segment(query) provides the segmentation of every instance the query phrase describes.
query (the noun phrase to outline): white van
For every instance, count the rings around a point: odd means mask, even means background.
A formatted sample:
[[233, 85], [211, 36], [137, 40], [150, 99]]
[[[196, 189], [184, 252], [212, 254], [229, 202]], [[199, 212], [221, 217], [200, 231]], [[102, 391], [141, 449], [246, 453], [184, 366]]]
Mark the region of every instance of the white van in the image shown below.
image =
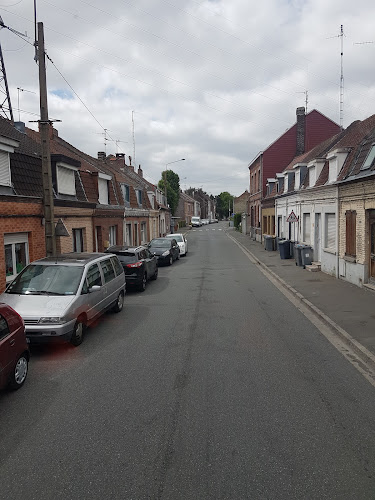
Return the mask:
[[198, 227], [202, 226], [202, 222], [200, 217], [199, 216], [195, 216], [191, 218], [191, 223], [192, 227]]

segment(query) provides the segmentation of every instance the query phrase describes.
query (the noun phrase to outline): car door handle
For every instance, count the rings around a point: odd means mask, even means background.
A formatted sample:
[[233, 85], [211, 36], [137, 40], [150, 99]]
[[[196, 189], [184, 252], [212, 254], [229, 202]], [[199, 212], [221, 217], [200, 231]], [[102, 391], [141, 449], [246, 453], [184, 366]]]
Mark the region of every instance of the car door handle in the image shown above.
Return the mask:
[[15, 344], [15, 339], [11, 339], [9, 343], [11, 345], [9, 346], [14, 346]]

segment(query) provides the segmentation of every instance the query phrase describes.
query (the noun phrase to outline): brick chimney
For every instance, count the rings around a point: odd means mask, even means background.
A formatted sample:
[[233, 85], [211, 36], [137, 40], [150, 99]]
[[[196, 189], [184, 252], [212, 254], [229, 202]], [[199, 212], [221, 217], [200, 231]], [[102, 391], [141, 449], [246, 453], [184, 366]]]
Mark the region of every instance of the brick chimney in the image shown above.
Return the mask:
[[296, 149], [296, 156], [298, 156], [304, 153], [305, 151], [305, 119], [306, 117], [305, 112], [305, 108], [303, 107], [299, 107], [296, 109], [297, 121], [297, 126]]
[[138, 175], [141, 177], [143, 177], [143, 171], [141, 167], [141, 165], [139, 165], [138, 171]]
[[106, 158], [106, 153], [102, 151], [99, 151], [97, 155], [99, 160], [100, 160], [104, 161]]

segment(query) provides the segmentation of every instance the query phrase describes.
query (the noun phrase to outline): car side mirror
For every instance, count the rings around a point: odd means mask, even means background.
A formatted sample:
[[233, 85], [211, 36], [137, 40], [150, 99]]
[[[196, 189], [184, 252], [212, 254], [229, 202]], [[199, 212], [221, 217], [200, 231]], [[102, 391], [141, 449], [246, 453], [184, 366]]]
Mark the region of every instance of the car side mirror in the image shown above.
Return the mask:
[[93, 286], [89, 288], [89, 293], [95, 292], [101, 290], [101, 286], [99, 285], [93, 285]]

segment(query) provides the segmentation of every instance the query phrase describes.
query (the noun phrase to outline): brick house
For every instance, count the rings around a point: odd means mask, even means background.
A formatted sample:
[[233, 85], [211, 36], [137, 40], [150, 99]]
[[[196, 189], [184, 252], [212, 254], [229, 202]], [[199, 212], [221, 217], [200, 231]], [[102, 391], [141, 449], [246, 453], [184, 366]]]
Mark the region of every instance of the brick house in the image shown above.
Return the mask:
[[184, 192], [180, 191], [179, 203], [177, 208], [176, 215], [179, 219], [181, 221], [187, 226], [191, 223], [191, 219], [195, 214], [194, 209], [195, 211], [195, 199], [190, 196]]
[[[317, 110], [313, 110], [306, 114], [304, 106], [296, 109], [297, 122], [284, 133], [265, 150], [260, 152], [249, 165], [250, 189], [247, 212], [248, 216], [246, 227], [250, 236], [258, 241], [262, 241], [262, 233], [268, 234], [275, 234], [274, 224], [275, 218], [274, 207], [267, 202], [264, 207], [265, 213], [263, 214], [263, 201], [266, 196], [268, 179], [274, 179], [277, 172], [281, 172], [296, 157], [311, 149], [326, 139], [340, 132], [340, 127]], [[269, 226], [262, 228], [262, 215], [266, 216], [265, 222], [274, 220]]]

